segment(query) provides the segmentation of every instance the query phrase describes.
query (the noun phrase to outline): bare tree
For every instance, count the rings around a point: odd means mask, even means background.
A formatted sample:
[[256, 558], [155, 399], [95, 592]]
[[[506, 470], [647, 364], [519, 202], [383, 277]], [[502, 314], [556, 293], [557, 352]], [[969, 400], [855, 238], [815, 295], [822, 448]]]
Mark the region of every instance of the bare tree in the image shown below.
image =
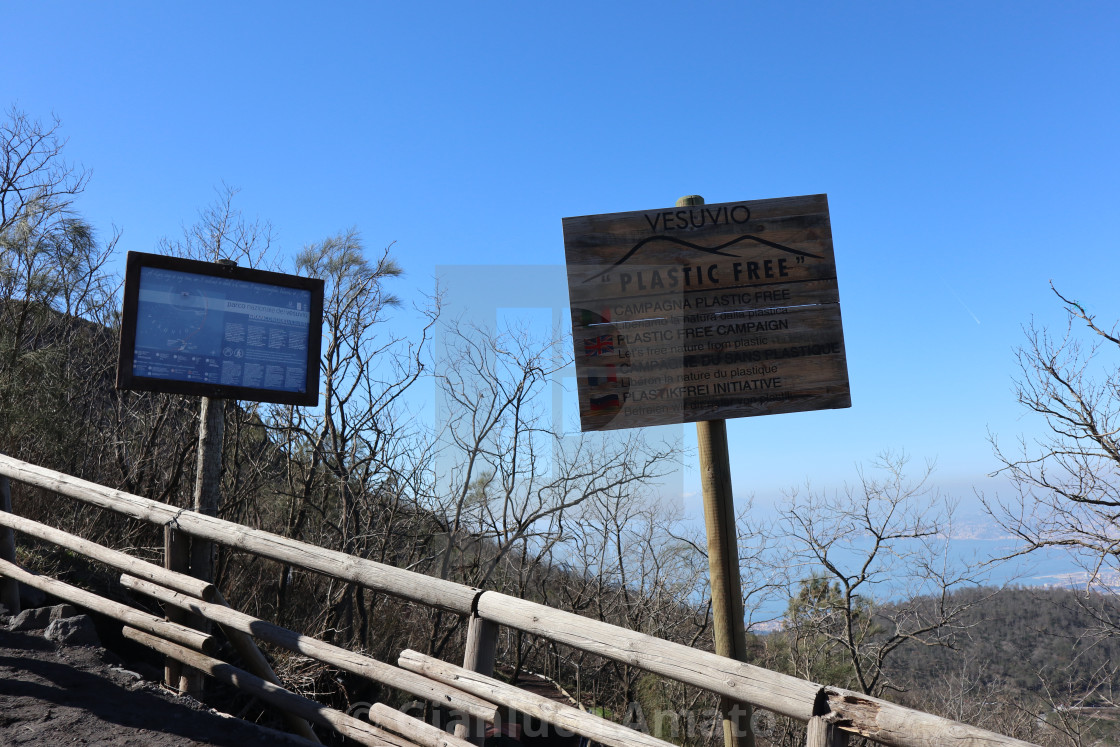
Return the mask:
[[[1120, 334], [1115, 323], [1106, 326], [1081, 304], [1054, 290], [1067, 315], [1066, 327], [1057, 334], [1031, 323], [1025, 330], [1026, 342], [1018, 351], [1020, 374], [1015, 391], [1020, 405], [1043, 418], [1048, 434], [1034, 441], [1021, 440], [1012, 448], [1004, 448], [993, 435], [994, 450], [1003, 467], [996, 473], [1007, 475], [1019, 489], [1013, 498], [985, 497], [983, 502], [991, 515], [1020, 542], [1016, 556], [1047, 548], [1064, 548], [1083, 566], [1085, 586], [1115, 593], [1120, 589], [1120, 360]], [[1100, 620], [1103, 633], [1120, 635], [1120, 620], [1106, 616]]]
[[1056, 671], [1042, 671], [1038, 672], [1039, 696], [1022, 709], [1039, 715], [1039, 720], [1044, 727], [1039, 730], [1048, 743], [1065, 747], [1086, 747], [1103, 743], [1101, 737], [1111, 734], [1114, 738], [1114, 719], [1118, 706], [1113, 690], [1113, 684], [1116, 680], [1117, 666], [1109, 662], [1087, 676], [1077, 676], [1071, 667]]
[[[387, 285], [403, 273], [388, 249], [369, 258], [357, 231], [349, 230], [303, 249], [296, 259], [297, 272], [326, 280], [323, 350], [321, 356], [321, 400], [319, 408], [270, 407], [265, 417], [274, 444], [285, 456], [281, 532], [353, 554], [405, 566], [417, 560], [408, 534], [427, 535], [414, 508], [416, 492], [422, 491], [424, 454], [429, 450], [425, 432], [405, 404], [404, 394], [421, 377], [430, 327], [438, 317], [438, 303], [421, 311], [421, 333], [410, 341], [388, 330], [389, 313], [400, 304]], [[368, 644], [370, 604], [363, 589], [347, 583], [326, 590], [323, 608], [328, 612], [318, 624], [330, 630], [352, 630], [357, 641]], [[294, 576], [289, 568], [282, 568], [277, 586], [276, 606], [285, 608]]]
[[[684, 523], [682, 507], [670, 497], [662, 498], [652, 490], [642, 494], [601, 496], [583, 505], [567, 522], [571, 536], [565, 581], [554, 598], [554, 604], [600, 620], [687, 645], [711, 648], [711, 622], [707, 610], [707, 562], [691, 528]], [[631, 704], [639, 704], [653, 732], [670, 727], [658, 715], [671, 720], [677, 729], [682, 712], [687, 717], [701, 701], [714, 709], [717, 701], [701, 692], [655, 676], [621, 662], [603, 660], [586, 652], [572, 652], [569, 664], [579, 670], [583, 691], [593, 694], [598, 705], [624, 714]]]
[[1055, 706], [1046, 706], [1038, 697], [1028, 697], [1007, 682], [991, 676], [992, 661], [961, 658], [954, 667], [939, 672], [936, 678], [920, 691], [911, 691], [903, 704], [929, 713], [989, 730], [1011, 737], [1042, 745], [1056, 744], [1057, 733], [1048, 727], [1042, 715]]
[[[1035, 439], [1020, 438], [1010, 448], [991, 436], [994, 451], [1002, 466], [996, 473], [1008, 476], [1017, 489], [1013, 496], [981, 496], [985, 507], [1002, 528], [1019, 542], [1010, 557], [1019, 557], [1047, 549], [1065, 550], [1083, 570], [1080, 578], [1069, 579], [1083, 585], [1084, 593], [1077, 597], [1077, 605], [1092, 625], [1083, 635], [1098, 642], [1120, 636], [1120, 619], [1114, 605], [1101, 602], [1120, 591], [1120, 356], [1120, 334], [1117, 323], [1104, 323], [1081, 303], [1050, 287], [1066, 314], [1065, 327], [1055, 331], [1031, 322], [1024, 329], [1026, 341], [1017, 352], [1019, 374], [1014, 391], [1019, 403], [1045, 423], [1044, 435]], [[1048, 712], [1045, 721], [1053, 742], [1076, 746], [1096, 740], [1093, 729], [1100, 726], [1090, 706], [1116, 706], [1110, 690], [1116, 672], [1102, 670], [1099, 676], [1085, 682], [1051, 669], [1039, 673], [1041, 700], [1034, 708]]]
[[275, 237], [271, 223], [257, 219], [248, 219], [234, 203], [239, 190], [223, 183], [216, 191], [215, 199], [199, 211], [198, 218], [191, 226], [184, 226], [181, 237], [175, 238], [164, 237], [159, 244], [161, 253], [204, 261], [231, 260], [242, 266], [267, 268], [278, 263], [274, 245]]
[[[566, 543], [575, 509], [590, 501], [630, 499], [666, 473], [677, 450], [676, 444], [649, 444], [636, 431], [622, 435], [586, 434], [564, 437], [540, 403], [555, 373], [565, 367], [570, 348], [559, 335], [537, 340], [520, 329], [485, 330], [448, 324], [445, 349], [438, 363], [437, 379], [443, 399], [440, 465], [444, 465], [426, 507], [445, 522], [436, 574], [476, 586], [494, 588], [521, 596], [538, 593], [537, 575], [558, 545]], [[432, 644], [438, 650], [447, 635]]]
[[952, 506], [927, 486], [931, 465], [917, 480], [908, 479], [906, 456], [886, 453], [874, 463], [874, 473], [861, 469], [859, 484], [837, 493], [794, 492], [780, 519], [792, 553], [795, 587], [787, 617], [787, 634], [795, 673], [806, 678], [847, 676], [849, 682], [828, 682], [876, 695], [895, 687], [888, 664], [893, 652], [903, 645], [949, 645], [961, 625], [964, 612], [978, 602], [951, 595], [955, 588], [980, 584], [980, 571], [949, 556], [947, 543], [952, 531]]
[[22, 222], [33, 232], [43, 231], [52, 223], [70, 215], [73, 201], [86, 187], [91, 173], [68, 163], [62, 158], [66, 141], [60, 134], [61, 125], [57, 117], [46, 123], [32, 118], [14, 107], [9, 111], [7, 120], [0, 124], [0, 236]]

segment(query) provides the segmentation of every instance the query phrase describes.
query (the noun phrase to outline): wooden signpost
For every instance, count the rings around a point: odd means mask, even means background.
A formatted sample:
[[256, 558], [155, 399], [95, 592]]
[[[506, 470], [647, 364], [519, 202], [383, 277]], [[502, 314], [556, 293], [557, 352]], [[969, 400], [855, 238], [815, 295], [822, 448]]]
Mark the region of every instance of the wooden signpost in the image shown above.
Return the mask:
[[[582, 429], [588, 431], [696, 421], [707, 537], [716, 654], [746, 661], [743, 603], [725, 418], [851, 407], [831, 234], [826, 195], [811, 196], [706, 205], [700, 196], [682, 197], [674, 208], [568, 218], [563, 221]], [[750, 705], [722, 699], [725, 747], [754, 747]]]
[[[201, 406], [193, 509], [214, 517], [219, 511], [225, 398], [314, 407], [318, 402], [318, 393], [324, 280], [239, 267], [229, 258], [210, 263], [178, 257], [130, 252], [127, 258], [116, 388], [201, 396]], [[214, 578], [215, 547], [208, 539], [186, 536], [173, 525], [165, 526], [165, 567], [210, 582]], [[201, 689], [202, 676], [182, 677], [180, 663], [169, 659], [164, 672], [168, 685], [195, 694]], [[180, 611], [170, 611], [170, 619], [186, 620]], [[209, 624], [201, 619], [197, 624], [204, 628]]]
[[705, 205], [701, 203], [664, 209], [568, 218], [563, 221], [583, 430], [599, 430], [846, 407], [850, 400], [834, 258], [826, 195]]

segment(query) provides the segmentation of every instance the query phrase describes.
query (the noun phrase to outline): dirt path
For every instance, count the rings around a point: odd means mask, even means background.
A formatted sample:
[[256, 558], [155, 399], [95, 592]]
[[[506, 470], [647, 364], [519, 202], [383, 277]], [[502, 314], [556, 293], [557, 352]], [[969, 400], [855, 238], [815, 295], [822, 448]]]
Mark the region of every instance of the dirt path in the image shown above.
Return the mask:
[[194, 745], [226, 745], [230, 747], [260, 747], [297, 744], [274, 732], [264, 732], [249, 723], [218, 715], [191, 698], [176, 697], [118, 665], [114, 656], [99, 647], [63, 647], [33, 633], [13, 632], [0, 627], [0, 745], [95, 745], [147, 747], [182, 747]]

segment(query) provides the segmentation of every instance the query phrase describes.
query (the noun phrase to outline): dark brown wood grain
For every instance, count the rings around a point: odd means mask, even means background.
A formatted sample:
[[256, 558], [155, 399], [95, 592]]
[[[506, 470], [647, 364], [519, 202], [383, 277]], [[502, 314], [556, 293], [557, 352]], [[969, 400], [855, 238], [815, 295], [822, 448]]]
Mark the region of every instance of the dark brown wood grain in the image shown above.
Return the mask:
[[693, 206], [567, 218], [564, 227], [582, 429], [600, 430], [846, 407], [851, 405], [827, 197], [811, 196]]

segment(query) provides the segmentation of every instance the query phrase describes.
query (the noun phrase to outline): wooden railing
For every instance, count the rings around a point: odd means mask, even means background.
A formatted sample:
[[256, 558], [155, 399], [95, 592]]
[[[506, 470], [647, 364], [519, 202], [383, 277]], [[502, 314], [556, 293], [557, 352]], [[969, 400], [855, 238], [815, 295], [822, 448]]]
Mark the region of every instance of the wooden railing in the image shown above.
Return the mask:
[[[500, 625], [519, 630], [808, 723], [809, 745], [839, 744], [852, 734], [897, 747], [1025, 745], [1029, 743], [911, 709], [853, 691], [821, 685], [616, 626], [488, 590], [482, 590], [363, 559], [136, 496], [0, 455], [0, 494], [6, 493], [6, 478], [233, 548], [470, 618], [464, 668], [410, 651], [403, 651], [396, 666], [353, 653], [228, 608], [213, 586], [9, 513], [9, 503], [0, 509], [0, 577], [19, 581], [127, 623], [126, 635], [213, 676], [233, 683], [301, 718], [333, 728], [365, 744], [465, 745], [479, 742], [478, 723], [493, 721], [500, 705], [609, 745], [666, 745], [670, 744], [586, 712], [533, 695], [492, 678], [493, 654]], [[287, 692], [266, 674], [243, 672], [206, 654], [209, 643], [205, 635], [16, 567], [4, 534], [13, 529], [76, 551], [124, 572], [124, 586], [216, 623], [237, 646], [251, 636], [447, 707], [464, 717], [454, 736], [384, 706], [370, 708], [370, 724]]]

